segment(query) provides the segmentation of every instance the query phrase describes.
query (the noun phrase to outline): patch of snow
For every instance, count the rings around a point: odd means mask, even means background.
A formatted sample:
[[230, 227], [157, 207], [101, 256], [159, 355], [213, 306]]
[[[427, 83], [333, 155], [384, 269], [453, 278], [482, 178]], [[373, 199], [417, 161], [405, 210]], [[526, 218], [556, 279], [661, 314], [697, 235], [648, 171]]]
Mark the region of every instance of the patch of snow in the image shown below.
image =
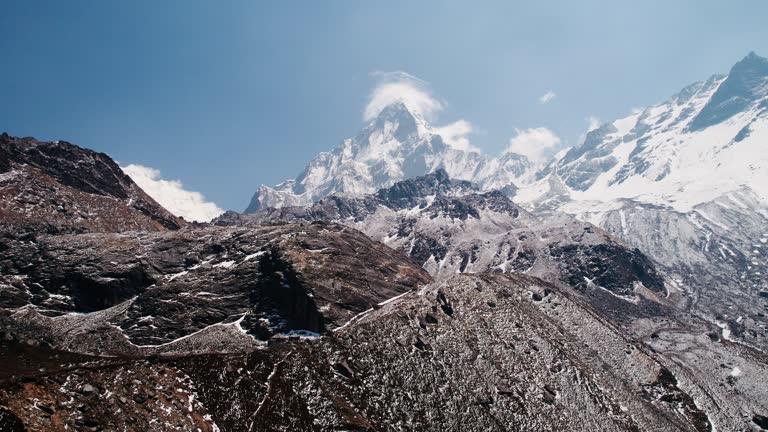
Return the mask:
[[243, 261], [248, 261], [253, 259], [258, 258], [266, 254], [268, 252], [264, 251], [260, 251], [255, 253], [247, 255], [243, 258]]
[[284, 334], [285, 337], [298, 337], [302, 339], [317, 339], [323, 337], [319, 333], [307, 330], [300, 329], [298, 330], [292, 330]]
[[168, 281], [172, 281], [177, 278], [184, 275], [188, 274], [188, 271], [183, 271], [178, 273], [166, 275], [167, 282]]
[[327, 248], [317, 249], [306, 249], [307, 252], [314, 253], [321, 253], [331, 248], [325, 247]]

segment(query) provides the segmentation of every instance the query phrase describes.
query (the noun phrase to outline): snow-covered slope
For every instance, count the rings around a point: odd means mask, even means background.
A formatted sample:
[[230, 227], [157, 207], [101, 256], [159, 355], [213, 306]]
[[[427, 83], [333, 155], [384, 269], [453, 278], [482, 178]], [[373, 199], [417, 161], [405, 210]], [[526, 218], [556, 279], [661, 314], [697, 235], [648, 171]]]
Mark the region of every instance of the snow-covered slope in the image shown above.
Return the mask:
[[508, 152], [496, 158], [487, 156], [472, 150], [464, 150], [449, 146], [424, 119], [421, 115], [400, 101], [388, 106], [353, 138], [345, 140], [331, 152], [323, 152], [316, 156], [296, 179], [289, 180], [274, 187], [260, 186], [256, 192], [245, 212], [249, 213], [268, 207], [307, 205], [332, 194], [360, 196], [390, 186], [399, 181], [430, 173], [442, 167], [453, 179], [469, 180], [478, 184], [484, 189], [500, 189], [520, 181], [531, 174], [533, 164], [524, 156]]
[[583, 145], [572, 149], [537, 175], [540, 180], [518, 191], [515, 201], [538, 215], [565, 212], [603, 228], [651, 256], [687, 290], [696, 313], [717, 322], [755, 344], [765, 344], [765, 322], [761, 316], [768, 307], [764, 298], [768, 295], [768, 184], [768, 60], [751, 53], [733, 67], [727, 76], [716, 75], [687, 87], [666, 101], [604, 125], [588, 134]]
[[591, 202], [630, 198], [643, 202], [669, 206], [679, 211], [690, 211], [693, 207], [745, 186], [751, 189], [764, 200], [768, 201], [768, 68], [768, 60], [752, 53], [735, 65], [727, 76], [715, 75], [705, 81], [692, 84], [665, 102], [634, 113], [630, 116], [605, 124], [588, 134], [583, 145], [574, 148], [548, 169], [539, 174], [540, 178], [555, 172], [571, 190], [573, 199], [591, 208]]

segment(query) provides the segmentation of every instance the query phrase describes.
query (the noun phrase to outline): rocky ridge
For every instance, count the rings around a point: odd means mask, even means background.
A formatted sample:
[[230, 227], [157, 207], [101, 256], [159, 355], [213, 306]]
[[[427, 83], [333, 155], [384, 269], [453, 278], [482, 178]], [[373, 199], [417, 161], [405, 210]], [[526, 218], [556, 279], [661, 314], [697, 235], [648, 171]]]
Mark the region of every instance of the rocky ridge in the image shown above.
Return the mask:
[[68, 232], [116, 232], [133, 230], [158, 231], [177, 229], [185, 225], [184, 221], [171, 214], [140, 189], [108, 155], [81, 148], [63, 141], [43, 142], [30, 138], [16, 138], [4, 133], [0, 135], [0, 219], [4, 225], [33, 232], [63, 233]]
[[479, 187], [469, 182], [450, 179], [445, 171], [438, 170], [431, 174], [400, 182], [375, 194], [356, 198], [333, 196], [321, 200], [310, 207], [285, 207], [278, 209], [267, 209], [248, 215], [226, 214], [213, 222], [222, 225], [262, 224], [266, 222], [308, 220], [332, 220], [360, 230], [370, 237], [410, 256], [436, 277], [467, 272], [523, 272], [580, 288], [593, 284], [620, 296], [633, 297], [638, 284], [652, 292], [665, 293], [665, 283], [649, 260], [636, 249], [628, 248], [605, 232], [591, 225], [566, 217], [548, 221], [542, 221], [524, 210], [498, 191], [481, 192]]

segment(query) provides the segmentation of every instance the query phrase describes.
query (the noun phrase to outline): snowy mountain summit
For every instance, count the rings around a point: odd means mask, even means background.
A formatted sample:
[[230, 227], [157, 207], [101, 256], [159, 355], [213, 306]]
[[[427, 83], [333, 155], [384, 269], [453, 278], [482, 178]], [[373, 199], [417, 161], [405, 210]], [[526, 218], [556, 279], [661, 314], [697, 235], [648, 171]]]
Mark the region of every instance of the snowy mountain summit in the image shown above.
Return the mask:
[[330, 152], [323, 152], [316, 156], [296, 179], [286, 181], [274, 187], [262, 186], [256, 191], [246, 212], [251, 213], [263, 208], [303, 205], [309, 205], [324, 197], [335, 194], [356, 196], [373, 193], [380, 189], [392, 186], [396, 182], [444, 169], [452, 179], [472, 181], [484, 189], [501, 189], [530, 176], [533, 166], [525, 156], [508, 152], [496, 158], [487, 156], [475, 151], [451, 147], [428, 123], [422, 115], [402, 102], [396, 102], [387, 106], [376, 116], [354, 137], [346, 140]]
[[[688, 86], [665, 102], [637, 111], [628, 117], [605, 124], [589, 133], [581, 146], [572, 148], [566, 155], [537, 176], [542, 178], [555, 173], [572, 192], [572, 198], [578, 201], [602, 201], [631, 198], [643, 202], [668, 206], [681, 211], [688, 211], [694, 206], [745, 187], [768, 202], [768, 153], [764, 144], [768, 138], [768, 60], [751, 53], [733, 66], [728, 76], [716, 75]], [[546, 190], [548, 186], [542, 185], [539, 191]]]
[[562, 183], [576, 202], [605, 201], [629, 198], [686, 211], [726, 193], [746, 187], [768, 202], [768, 154], [761, 145], [768, 137], [768, 61], [753, 52], [734, 65], [729, 75], [714, 75], [703, 81], [689, 85], [665, 102], [635, 112], [629, 116], [603, 125], [588, 133], [583, 143], [542, 169], [525, 156], [508, 151], [497, 157], [485, 155], [471, 148], [458, 148], [442, 137], [439, 128], [432, 127], [416, 109], [400, 101], [387, 105], [354, 137], [345, 140], [333, 150], [318, 154], [297, 177], [273, 187], [262, 185], [254, 194], [246, 212], [251, 213], [266, 207], [309, 205], [330, 194], [357, 196], [373, 193], [403, 180], [427, 174], [442, 168], [454, 179], [471, 181], [484, 190], [502, 190], [512, 196], [518, 187], [525, 187], [516, 200], [526, 202], [538, 200]]

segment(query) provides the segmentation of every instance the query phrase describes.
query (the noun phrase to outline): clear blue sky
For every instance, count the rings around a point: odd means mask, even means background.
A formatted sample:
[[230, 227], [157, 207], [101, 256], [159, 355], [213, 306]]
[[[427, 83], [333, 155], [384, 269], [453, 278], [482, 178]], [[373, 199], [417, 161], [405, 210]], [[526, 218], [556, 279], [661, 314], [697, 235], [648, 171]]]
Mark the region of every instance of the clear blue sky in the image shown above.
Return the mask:
[[[631, 109], [663, 100], [687, 84], [723, 72], [751, 50], [768, 56], [768, 1], [689, 0], [626, 2], [585, 0], [524, 2], [500, 1], [393, 1], [379, 2], [337, 1], [64, 1], [4, 0], [0, 5], [0, 131], [48, 140], [61, 139], [107, 153], [124, 164], [137, 163], [162, 170], [164, 178], [182, 179], [187, 189], [197, 190], [223, 207], [242, 211], [259, 183], [273, 184], [296, 175], [317, 152], [331, 149], [362, 126], [362, 112], [374, 81], [372, 71], [405, 71], [426, 81], [449, 106], [438, 118], [444, 124], [464, 117], [482, 132], [472, 137], [472, 143], [491, 155], [503, 150], [516, 128], [548, 127], [572, 145], [584, 131], [590, 114], [607, 121], [628, 114]], [[558, 97], [543, 106], [537, 99], [551, 89]]]

